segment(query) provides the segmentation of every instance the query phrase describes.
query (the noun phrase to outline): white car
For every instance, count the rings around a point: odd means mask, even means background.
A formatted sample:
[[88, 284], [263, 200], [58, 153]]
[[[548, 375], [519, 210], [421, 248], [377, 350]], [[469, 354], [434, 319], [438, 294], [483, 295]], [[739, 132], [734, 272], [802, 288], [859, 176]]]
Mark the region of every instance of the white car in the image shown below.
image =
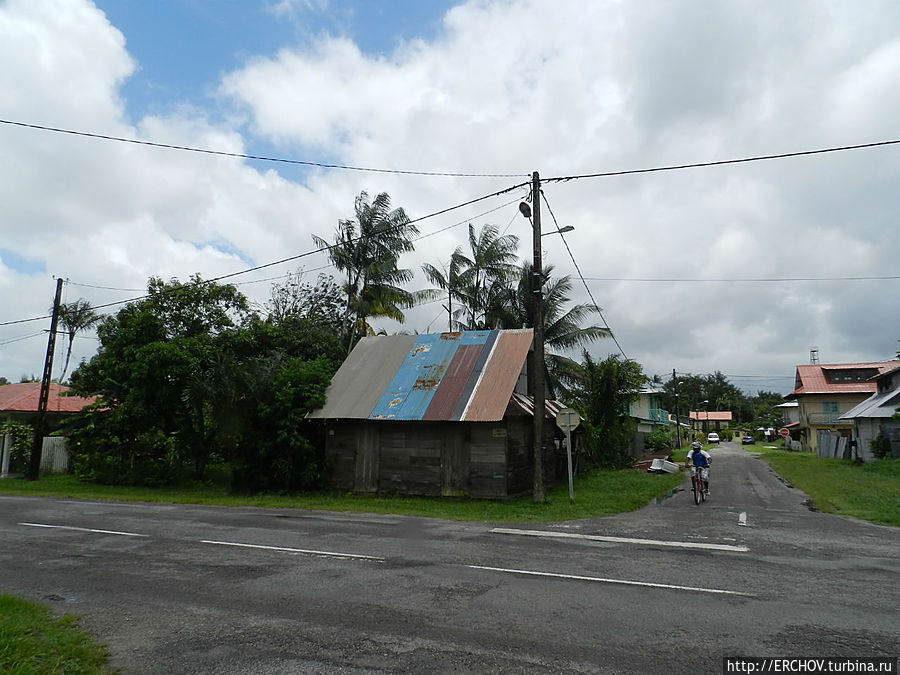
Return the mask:
[[712, 443], [719, 444], [720, 440], [718, 434], [714, 432], [712, 432], [707, 435], [707, 443]]

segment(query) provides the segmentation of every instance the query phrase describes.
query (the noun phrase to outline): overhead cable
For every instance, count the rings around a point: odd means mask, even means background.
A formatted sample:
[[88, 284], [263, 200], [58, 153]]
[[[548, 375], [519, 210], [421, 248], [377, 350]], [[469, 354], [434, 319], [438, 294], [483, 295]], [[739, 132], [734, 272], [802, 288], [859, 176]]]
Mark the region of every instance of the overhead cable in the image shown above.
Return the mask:
[[557, 230], [568, 252], [574, 266], [594, 306], [610, 335], [624, 358], [628, 361], [628, 358], [618, 341], [614, 333], [608, 324], [602, 312], [585, 280], [563, 233], [548, 201], [541, 189], [541, 196], [553, 220]]
[[0, 119], [0, 123], [15, 126], [70, 135], [153, 147], [250, 160], [306, 166], [319, 168], [390, 174], [446, 177], [509, 178], [521, 177], [525, 174], [471, 173], [404, 170], [354, 166], [283, 158], [271, 157], [215, 150], [148, 141], [46, 126], [9, 120]]
[[[505, 194], [529, 185], [531, 182], [523, 182], [455, 205], [404, 222], [394, 226], [394, 229], [419, 222], [495, 197]], [[200, 283], [209, 284], [285, 263], [311, 256], [335, 248], [339, 244], [332, 244], [299, 254], [278, 260], [209, 279], [204, 279]], [[102, 309], [145, 299], [150, 295], [146, 294], [140, 296], [118, 301], [93, 306], [94, 309]], [[44, 320], [50, 317], [43, 316], [7, 322], [0, 322], [0, 326]], [[348, 241], [353, 242], [360, 241], [363, 237], [360, 235]], [[443, 229], [447, 229], [460, 225], [458, 223]], [[510, 205], [507, 203], [498, 208]]]
[[746, 157], [733, 159], [656, 167], [650, 168], [602, 172], [587, 174], [542, 178], [542, 183], [555, 182], [562, 182], [580, 179], [608, 177], [669, 171], [755, 162], [845, 151], [870, 148], [900, 144], [900, 139], [854, 145], [842, 146], [803, 151]]

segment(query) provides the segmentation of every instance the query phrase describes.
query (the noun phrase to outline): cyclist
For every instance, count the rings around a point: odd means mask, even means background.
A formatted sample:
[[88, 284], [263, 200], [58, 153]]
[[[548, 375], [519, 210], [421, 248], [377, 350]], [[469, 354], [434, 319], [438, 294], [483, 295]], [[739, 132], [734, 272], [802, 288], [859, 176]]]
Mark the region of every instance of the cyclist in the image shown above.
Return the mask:
[[692, 477], [699, 469], [700, 473], [700, 477], [703, 482], [703, 488], [705, 493], [709, 494], [709, 469], [711, 462], [711, 457], [709, 453], [702, 449], [702, 443], [695, 441], [686, 456], [686, 462], [692, 463]]

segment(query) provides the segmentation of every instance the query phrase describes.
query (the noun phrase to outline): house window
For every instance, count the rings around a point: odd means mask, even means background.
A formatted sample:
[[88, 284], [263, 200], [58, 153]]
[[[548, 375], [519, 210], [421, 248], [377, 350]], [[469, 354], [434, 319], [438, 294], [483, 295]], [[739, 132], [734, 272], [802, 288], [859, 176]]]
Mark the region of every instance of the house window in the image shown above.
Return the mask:
[[827, 401], [823, 403], [823, 412], [824, 422], [827, 424], [837, 424], [839, 413], [839, 407], [838, 402], [833, 402]]
[[860, 368], [856, 369], [825, 370], [824, 373], [828, 381], [832, 383], [853, 382], [863, 382], [878, 374], [878, 370], [870, 368]]

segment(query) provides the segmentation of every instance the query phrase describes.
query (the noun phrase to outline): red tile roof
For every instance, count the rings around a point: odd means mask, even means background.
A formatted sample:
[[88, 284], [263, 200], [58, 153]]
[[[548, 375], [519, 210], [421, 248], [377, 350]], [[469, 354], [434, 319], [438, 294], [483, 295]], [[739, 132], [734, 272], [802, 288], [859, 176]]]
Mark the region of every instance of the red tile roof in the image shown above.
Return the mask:
[[689, 413], [690, 419], [700, 421], [732, 421], [732, 411], [692, 411]]
[[825, 373], [835, 374], [843, 370], [853, 370], [868, 369], [876, 371], [873, 375], [880, 374], [897, 367], [898, 363], [894, 361], [880, 362], [836, 364], [798, 365], [796, 371], [795, 390], [785, 398], [794, 398], [800, 395], [811, 394], [834, 394], [875, 393], [877, 386], [875, 382], [869, 380], [857, 382], [830, 382]]
[[[37, 412], [40, 392], [41, 382], [10, 384], [0, 386], [0, 412]], [[79, 412], [86, 406], [94, 403], [96, 397], [86, 398], [78, 396], [69, 396], [63, 395], [70, 390], [68, 386], [51, 383], [48, 401], [48, 412], [55, 412], [72, 413]]]

